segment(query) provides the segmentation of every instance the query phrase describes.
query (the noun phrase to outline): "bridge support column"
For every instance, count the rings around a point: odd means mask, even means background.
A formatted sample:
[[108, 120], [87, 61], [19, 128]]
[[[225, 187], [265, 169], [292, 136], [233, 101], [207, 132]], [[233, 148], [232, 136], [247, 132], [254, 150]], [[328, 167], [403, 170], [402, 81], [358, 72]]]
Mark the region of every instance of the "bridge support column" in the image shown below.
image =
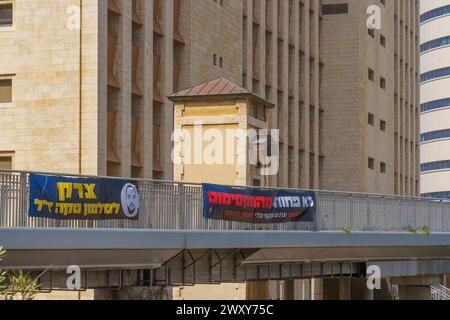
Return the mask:
[[324, 280], [322, 279], [311, 279], [311, 300], [324, 300]]
[[339, 281], [339, 300], [351, 300], [351, 279], [345, 278], [340, 278]]
[[246, 287], [247, 295], [247, 300], [253, 301], [260, 300], [271, 300], [270, 292], [269, 287], [269, 282], [267, 281], [248, 281]]
[[414, 277], [400, 277], [392, 278], [392, 283], [399, 286], [399, 294], [400, 300], [431, 300], [431, 285], [439, 283], [439, 277], [427, 276], [418, 276]]

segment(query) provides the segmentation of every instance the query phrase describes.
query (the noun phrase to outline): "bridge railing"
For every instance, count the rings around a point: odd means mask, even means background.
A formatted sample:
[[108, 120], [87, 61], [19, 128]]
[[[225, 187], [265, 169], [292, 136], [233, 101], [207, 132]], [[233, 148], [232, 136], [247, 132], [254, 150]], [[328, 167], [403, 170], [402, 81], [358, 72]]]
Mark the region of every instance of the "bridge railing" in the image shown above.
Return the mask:
[[141, 207], [139, 221], [121, 221], [117, 220], [101, 221], [62, 221], [28, 217], [29, 197], [29, 173], [16, 171], [0, 171], [0, 227], [84, 228], [105, 228], [199, 230], [307, 230], [314, 231], [327, 230], [358, 231], [416, 231], [450, 232], [450, 202], [440, 200], [342, 192], [316, 191], [317, 203], [317, 211], [314, 223], [290, 223], [265, 225], [209, 220], [203, 218], [202, 188], [200, 184], [195, 184], [150, 180], [136, 180], [140, 187]]

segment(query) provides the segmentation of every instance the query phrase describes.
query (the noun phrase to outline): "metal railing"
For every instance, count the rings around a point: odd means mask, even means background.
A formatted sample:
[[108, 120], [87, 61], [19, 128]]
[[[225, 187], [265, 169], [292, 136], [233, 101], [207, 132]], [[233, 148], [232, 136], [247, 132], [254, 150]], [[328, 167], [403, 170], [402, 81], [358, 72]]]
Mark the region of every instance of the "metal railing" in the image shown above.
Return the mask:
[[431, 286], [431, 292], [432, 300], [450, 300], [450, 289], [446, 288], [445, 286], [438, 284], [439, 285], [435, 285]]
[[[222, 221], [208, 220], [203, 217], [202, 185], [165, 181], [128, 179], [135, 180], [139, 184], [141, 204], [140, 217], [138, 221], [109, 220], [105, 221], [62, 221], [28, 217], [29, 193], [29, 172], [11, 171], [0, 170], [0, 227], [33, 227], [56, 228], [109, 228], [199, 230], [308, 230], [312, 231], [331, 230], [354, 231], [384, 231], [389, 232], [406, 231], [416, 231], [450, 232], [450, 201], [381, 195], [324, 191], [316, 191], [317, 203], [317, 210], [314, 223], [289, 223], [265, 225]], [[65, 176], [80, 177], [73, 175], [63, 175]]]

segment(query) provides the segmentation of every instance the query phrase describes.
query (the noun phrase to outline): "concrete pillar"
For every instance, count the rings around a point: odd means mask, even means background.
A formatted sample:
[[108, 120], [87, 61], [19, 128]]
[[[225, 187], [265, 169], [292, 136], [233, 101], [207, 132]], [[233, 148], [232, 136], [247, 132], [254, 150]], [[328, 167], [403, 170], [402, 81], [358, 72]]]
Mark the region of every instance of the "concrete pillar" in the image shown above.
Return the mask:
[[339, 300], [351, 300], [351, 279], [347, 278], [340, 278], [339, 281]]
[[285, 280], [284, 282], [283, 280], [283, 285], [282, 290], [283, 288], [282, 300], [285, 300], [292, 301], [296, 299], [295, 294], [295, 288], [296, 284], [294, 280]]
[[391, 282], [399, 286], [399, 294], [400, 300], [431, 300], [431, 285], [439, 283], [440, 280], [439, 277], [434, 276], [417, 276], [415, 277], [400, 277], [392, 278]]
[[247, 282], [247, 289], [246, 287], [247, 295], [247, 300], [253, 301], [258, 300], [270, 300], [270, 296], [268, 282], [266, 281], [251, 281]]
[[324, 300], [324, 284], [323, 279], [311, 279], [311, 299], [314, 300]]
[[294, 294], [295, 300], [300, 300], [304, 301], [307, 300], [311, 300], [311, 286], [310, 282], [312, 282], [308, 279], [304, 280], [295, 280], [294, 283]]

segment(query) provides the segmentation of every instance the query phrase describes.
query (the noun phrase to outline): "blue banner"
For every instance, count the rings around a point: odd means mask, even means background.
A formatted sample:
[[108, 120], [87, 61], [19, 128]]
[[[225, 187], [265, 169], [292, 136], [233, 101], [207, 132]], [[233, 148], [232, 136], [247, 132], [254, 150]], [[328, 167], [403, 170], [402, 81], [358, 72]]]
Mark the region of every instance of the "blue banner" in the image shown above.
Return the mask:
[[314, 192], [300, 192], [295, 191], [257, 188], [235, 187], [231, 187], [207, 184], [203, 184], [203, 203], [204, 207], [203, 215], [207, 219], [252, 223], [263, 224], [267, 224], [293, 222], [313, 222], [316, 209], [316, 198]]
[[30, 201], [29, 216], [32, 217], [62, 220], [137, 220], [139, 217], [140, 199], [139, 194], [139, 188], [136, 182], [116, 179], [92, 178], [77, 178], [58, 176], [30, 174]]

